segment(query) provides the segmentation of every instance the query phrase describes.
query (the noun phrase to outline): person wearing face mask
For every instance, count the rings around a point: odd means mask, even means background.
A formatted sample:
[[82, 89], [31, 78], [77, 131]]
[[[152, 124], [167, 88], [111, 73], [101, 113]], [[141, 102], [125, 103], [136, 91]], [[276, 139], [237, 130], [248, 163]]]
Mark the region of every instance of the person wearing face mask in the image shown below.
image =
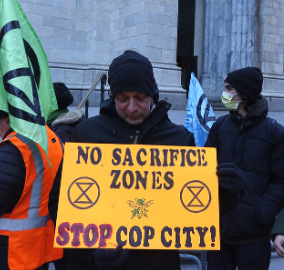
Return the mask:
[[259, 68], [247, 67], [230, 72], [225, 79], [225, 89], [221, 98], [224, 105], [229, 111], [229, 115], [221, 116], [212, 126], [205, 147], [217, 147], [217, 154], [218, 164], [217, 173], [219, 181], [244, 181], [243, 190], [240, 195], [233, 196], [219, 188], [220, 197], [221, 251], [207, 251], [208, 270], [230, 270], [238, 268], [240, 270], [265, 270], [269, 268], [271, 250], [270, 239], [270, 233], [276, 217], [282, 208], [284, 201], [284, 128], [274, 120], [267, 117], [268, 109], [266, 98], [261, 95], [263, 80], [263, 76]]

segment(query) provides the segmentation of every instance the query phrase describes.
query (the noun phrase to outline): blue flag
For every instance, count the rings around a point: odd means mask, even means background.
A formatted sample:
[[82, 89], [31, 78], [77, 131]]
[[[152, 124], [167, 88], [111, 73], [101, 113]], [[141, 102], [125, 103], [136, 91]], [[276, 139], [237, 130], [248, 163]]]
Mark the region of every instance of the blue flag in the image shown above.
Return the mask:
[[184, 126], [191, 132], [194, 134], [195, 141], [195, 145], [203, 147], [207, 139], [209, 131], [213, 124], [216, 120], [213, 109], [208, 101], [207, 97], [202, 88], [200, 84], [196, 78], [192, 71], [188, 95], [187, 110], [185, 118], [185, 122]]

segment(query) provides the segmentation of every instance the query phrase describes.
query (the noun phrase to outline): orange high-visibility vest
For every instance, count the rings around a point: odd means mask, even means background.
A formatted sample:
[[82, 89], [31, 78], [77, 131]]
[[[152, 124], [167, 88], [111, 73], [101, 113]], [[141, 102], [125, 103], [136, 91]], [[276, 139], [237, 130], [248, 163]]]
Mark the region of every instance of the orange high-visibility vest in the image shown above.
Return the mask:
[[11, 270], [33, 270], [48, 262], [61, 258], [63, 254], [63, 249], [53, 248], [54, 230], [54, 225], [48, 210], [49, 195], [52, 188], [55, 177], [63, 156], [63, 150], [60, 142], [56, 135], [47, 127], [48, 149], [48, 155], [52, 168], [49, 165], [46, 155], [43, 150], [38, 144], [27, 138], [13, 131], [6, 139], [1, 142], [0, 146], [8, 140], [18, 148], [22, 155], [26, 168], [26, 175], [24, 188], [20, 199], [11, 214], [5, 214], [0, 217], [0, 235], [4, 235], [8, 236], [8, 265]]

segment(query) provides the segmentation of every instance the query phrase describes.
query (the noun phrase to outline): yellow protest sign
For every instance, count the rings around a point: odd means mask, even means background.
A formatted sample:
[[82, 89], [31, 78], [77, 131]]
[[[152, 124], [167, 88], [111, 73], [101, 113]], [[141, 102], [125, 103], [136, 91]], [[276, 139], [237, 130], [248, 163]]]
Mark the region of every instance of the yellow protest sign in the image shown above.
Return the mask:
[[218, 182], [216, 174], [216, 150], [212, 148], [169, 146], [142, 145], [89, 144], [81, 143], [66, 143], [65, 150], [58, 212], [54, 247], [83, 248], [114, 248], [119, 244], [127, 248], [150, 249], [176, 249], [215, 250], [220, 248], [219, 229]]

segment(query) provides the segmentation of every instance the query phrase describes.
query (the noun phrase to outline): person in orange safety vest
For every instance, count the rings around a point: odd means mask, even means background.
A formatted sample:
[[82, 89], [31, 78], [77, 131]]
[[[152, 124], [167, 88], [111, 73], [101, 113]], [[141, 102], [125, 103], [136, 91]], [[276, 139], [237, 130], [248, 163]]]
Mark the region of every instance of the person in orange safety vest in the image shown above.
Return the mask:
[[0, 136], [3, 140], [0, 144], [0, 270], [4, 270], [8, 269], [15, 270], [43, 270], [48, 269], [48, 262], [61, 258], [63, 253], [62, 249], [53, 248], [54, 231], [59, 193], [63, 149], [60, 141], [56, 135], [47, 127], [48, 148], [48, 155], [51, 166], [49, 166], [46, 155], [41, 147], [36, 143], [12, 130], [10, 126], [9, 115], [5, 112], [0, 110]]

